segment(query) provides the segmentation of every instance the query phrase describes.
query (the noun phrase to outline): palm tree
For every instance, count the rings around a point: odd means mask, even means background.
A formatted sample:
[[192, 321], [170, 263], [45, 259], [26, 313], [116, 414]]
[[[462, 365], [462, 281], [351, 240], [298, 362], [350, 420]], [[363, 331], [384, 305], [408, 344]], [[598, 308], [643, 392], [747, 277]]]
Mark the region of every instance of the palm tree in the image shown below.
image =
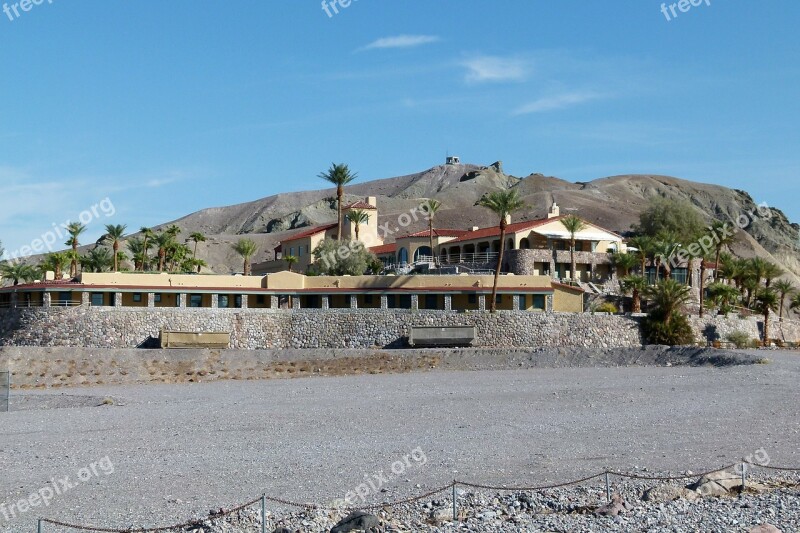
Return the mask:
[[621, 280], [621, 286], [624, 293], [631, 293], [632, 297], [632, 313], [641, 313], [641, 294], [647, 289], [647, 279], [643, 276], [637, 276], [627, 276]]
[[244, 267], [243, 272], [245, 276], [250, 276], [250, 260], [259, 248], [253, 240], [246, 238], [242, 238], [233, 246], [233, 250], [243, 258], [244, 262]]
[[154, 234], [152, 228], [142, 226], [139, 231], [143, 236], [143, 251], [142, 270], [145, 271], [149, 269], [149, 264], [148, 251], [150, 247], [148, 241], [148, 240], [153, 238]]
[[767, 261], [765, 271], [764, 273], [765, 285], [769, 289], [773, 280], [779, 277], [784, 273], [783, 269], [774, 263]]
[[639, 259], [641, 266], [641, 270], [640, 274], [644, 277], [646, 274], [646, 263], [654, 248], [654, 241], [652, 237], [644, 235], [642, 235], [631, 238], [628, 243], [631, 247], [636, 248], [635, 256]]
[[63, 276], [63, 269], [70, 261], [69, 256], [65, 253], [59, 252], [57, 253], [51, 253], [47, 255], [40, 265], [40, 270], [45, 271], [53, 271], [54, 273], [55, 280], [61, 280]]
[[796, 292], [795, 288], [791, 282], [787, 280], [779, 280], [774, 283], [773, 287], [775, 291], [779, 294], [780, 303], [779, 310], [779, 318], [782, 319], [783, 317], [783, 311], [786, 298], [790, 296]]
[[180, 267], [181, 272], [195, 272], [200, 273], [202, 268], [207, 266], [206, 261], [200, 259], [192, 258], [187, 258], [181, 262]]
[[730, 246], [735, 240], [735, 235], [728, 232], [727, 228], [732, 223], [728, 222], [715, 221], [710, 228], [710, 229], [715, 238], [715, 263], [714, 282], [718, 279], [720, 267], [720, 258], [723, 249]]
[[726, 315], [730, 312], [740, 296], [739, 290], [735, 287], [722, 282], [717, 281], [712, 283], [708, 287], [708, 301], [719, 309], [720, 314]]
[[114, 262], [112, 256], [107, 248], [96, 247], [89, 251], [87, 255], [81, 257], [80, 261], [83, 270], [87, 269], [91, 272], [104, 272], [110, 269]]
[[174, 238], [170, 233], [164, 232], [159, 232], [153, 237], [154, 243], [158, 251], [158, 272], [164, 272], [166, 265], [167, 252], [174, 242]]
[[114, 271], [119, 272], [119, 259], [118, 254], [121, 240], [127, 228], [127, 225], [109, 225], [111, 224], [105, 226], [106, 234], [103, 239], [106, 242], [110, 241], [113, 252], [114, 266]]
[[648, 287], [646, 291], [647, 296], [651, 299], [654, 307], [659, 310], [664, 323], [668, 325], [676, 314], [680, 312], [690, 299], [690, 290], [687, 286], [672, 279], [666, 279], [653, 286]]
[[[665, 279], [670, 279], [671, 277], [672, 268], [671, 264], [672, 258], [680, 246], [677, 236], [670, 234], [662, 234], [654, 245], [654, 250], [656, 261], [660, 267], [664, 269]], [[658, 281], [658, 266], [656, 272], [656, 278]]]
[[575, 250], [576, 244], [576, 234], [586, 228], [586, 225], [582, 219], [574, 215], [568, 215], [560, 220], [561, 223], [570, 234], [570, 247], [571, 269], [571, 276], [573, 281], [577, 281], [576, 272]]
[[434, 250], [434, 219], [437, 212], [441, 207], [442, 203], [434, 199], [429, 199], [426, 203], [425, 211], [428, 218], [429, 240], [429, 244], [432, 256], [436, 262], [437, 255]]
[[165, 229], [164, 231], [169, 234], [174, 238], [175, 238], [182, 232], [181, 228], [174, 224]]
[[790, 309], [800, 309], [800, 293], [797, 293], [792, 297], [790, 305]]
[[194, 242], [193, 254], [192, 258], [195, 259], [197, 258], [197, 246], [199, 242], [206, 242], [206, 237], [202, 233], [198, 232], [194, 232], [190, 235], [188, 240]]
[[496, 300], [497, 290], [505, 249], [505, 235], [508, 221], [513, 213], [521, 209], [525, 206], [516, 189], [500, 191], [494, 192], [483, 197], [477, 204], [488, 209], [495, 213], [499, 218], [500, 240], [500, 248], [494, 278], [490, 307], [490, 313], [496, 313]]
[[639, 259], [636, 255], [629, 253], [614, 253], [612, 256], [612, 260], [615, 266], [623, 270], [623, 277], [629, 276], [632, 269], [639, 264]]
[[360, 229], [361, 224], [368, 224], [370, 217], [366, 210], [358, 209], [351, 209], [347, 215], [347, 218], [354, 224], [355, 238], [358, 242], [359, 239]]
[[70, 277], [76, 277], [78, 269], [78, 260], [79, 256], [78, 252], [79, 242], [79, 236], [87, 229], [84, 225], [78, 222], [74, 222], [67, 225], [67, 230], [70, 236], [65, 245], [70, 246], [72, 250], [70, 257]]
[[3, 263], [0, 263], [0, 276], [5, 280], [10, 280], [14, 286], [19, 285], [20, 282], [29, 282], [35, 280], [38, 276], [38, 271], [34, 266], [13, 262], [7, 262]]
[[770, 312], [777, 310], [779, 299], [777, 293], [770, 288], [764, 288], [759, 290], [756, 296], [756, 310], [762, 312], [764, 317], [763, 336], [763, 346], [769, 346], [769, 322]]
[[352, 182], [357, 178], [357, 174], [350, 172], [348, 165], [344, 164], [332, 164], [329, 170], [319, 174], [319, 177], [335, 185], [336, 185], [337, 205], [337, 219], [338, 223], [337, 240], [342, 240], [342, 235], [343, 218], [342, 215], [342, 202], [344, 194], [344, 186]]
[[293, 265], [297, 263], [299, 259], [296, 256], [288, 255], [283, 258], [286, 263], [287, 263], [288, 267], [288, 271], [291, 272], [293, 271]]

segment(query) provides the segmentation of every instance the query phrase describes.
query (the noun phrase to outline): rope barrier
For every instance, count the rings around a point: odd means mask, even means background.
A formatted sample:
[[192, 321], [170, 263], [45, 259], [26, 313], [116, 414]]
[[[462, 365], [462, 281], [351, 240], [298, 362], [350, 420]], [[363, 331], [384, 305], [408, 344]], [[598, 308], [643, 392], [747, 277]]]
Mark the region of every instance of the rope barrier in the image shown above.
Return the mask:
[[[673, 481], [704, 477], [710, 474], [730, 469], [740, 464], [745, 464], [769, 470], [787, 472], [800, 472], [800, 468], [768, 466], [745, 460], [701, 473], [674, 476], [648, 476], [639, 474], [607, 470], [598, 474], [562, 483], [529, 487], [505, 487], [478, 484], [455, 480], [447, 485], [414, 497], [398, 501], [374, 504], [356, 508], [363, 511], [394, 507], [420, 501], [458, 486], [470, 488], [506, 492], [534, 492], [554, 489], [577, 485], [608, 475], [632, 479], [654, 481]], [[41, 522], [70, 529], [100, 533], [165, 533], [188, 528], [193, 526], [198, 527], [203, 524], [203, 520], [193, 520], [172, 526], [149, 528], [128, 528], [124, 529], [97, 527], [73, 524], [50, 519], [41, 519]], [[222, 510], [218, 513], [211, 513], [209, 519], [218, 519], [234, 514], [265, 500], [282, 505], [308, 510], [329, 511], [337, 511], [341, 509], [327, 508], [309, 503], [300, 503], [264, 495], [251, 501], [229, 510]], [[787, 487], [800, 487], [799, 483]]]

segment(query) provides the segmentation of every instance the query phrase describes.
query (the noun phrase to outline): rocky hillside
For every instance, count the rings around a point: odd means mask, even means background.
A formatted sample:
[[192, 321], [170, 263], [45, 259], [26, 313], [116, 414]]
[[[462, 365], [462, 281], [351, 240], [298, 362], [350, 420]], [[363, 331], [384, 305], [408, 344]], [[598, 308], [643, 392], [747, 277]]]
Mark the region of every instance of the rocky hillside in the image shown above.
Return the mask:
[[[351, 201], [368, 196], [377, 196], [381, 224], [388, 222], [394, 226], [399, 215], [419, 205], [421, 199], [434, 198], [442, 202], [443, 208], [437, 215], [437, 226], [459, 228], [496, 224], [491, 213], [474, 205], [485, 192], [516, 187], [530, 208], [514, 220], [525, 220], [543, 217], [554, 200], [562, 207], [562, 213], [573, 213], [607, 228], [620, 232], [629, 231], [651, 198], [658, 196], [689, 201], [709, 222], [714, 218], [736, 221], [742, 214], [753, 221], [739, 237], [734, 251], [745, 256], [759, 255], [770, 258], [800, 276], [800, 225], [791, 223], [779, 209], [771, 208], [768, 217], [760, 216], [758, 207], [748, 193], [719, 186], [654, 175], [629, 175], [609, 177], [583, 183], [574, 183], [539, 174], [532, 174], [523, 178], [506, 175], [500, 162], [488, 166], [466, 165], [442, 165], [417, 174], [355, 184], [346, 188], [347, 200]], [[271, 259], [273, 250], [280, 240], [302, 228], [336, 221], [334, 188], [272, 196], [244, 204], [202, 210], [173, 222], [184, 229], [184, 235], [196, 230], [210, 236], [208, 243], [201, 244], [199, 256], [207, 260], [215, 272], [241, 270], [238, 257], [227, 246], [246, 233], [260, 244], [257, 261]], [[423, 230], [424, 221], [420, 220], [401, 232]]]

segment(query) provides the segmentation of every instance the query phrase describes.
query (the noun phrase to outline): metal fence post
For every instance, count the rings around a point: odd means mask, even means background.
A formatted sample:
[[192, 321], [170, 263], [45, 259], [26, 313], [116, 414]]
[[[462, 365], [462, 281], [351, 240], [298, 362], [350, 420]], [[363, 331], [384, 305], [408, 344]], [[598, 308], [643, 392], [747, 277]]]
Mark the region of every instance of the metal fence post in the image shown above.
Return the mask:
[[38, 519], [37, 528], [37, 533], [43, 533], [43, 523], [42, 519]]
[[266, 494], [262, 494], [261, 503], [261, 516], [262, 520], [261, 529], [261, 533], [266, 533]]
[[741, 466], [742, 466], [741, 474], [742, 490], [741, 488], [740, 496], [745, 493], [746, 487], [746, 475], [747, 463], [743, 462]]
[[456, 494], [457, 481], [455, 480], [454, 479], [452, 487], [453, 509], [453, 520], [454, 522], [458, 521], [457, 514], [457, 492]]
[[610, 502], [611, 500], [611, 495], [610, 484], [609, 473], [607, 470], [605, 473], [605, 477], [606, 493], [607, 501]]

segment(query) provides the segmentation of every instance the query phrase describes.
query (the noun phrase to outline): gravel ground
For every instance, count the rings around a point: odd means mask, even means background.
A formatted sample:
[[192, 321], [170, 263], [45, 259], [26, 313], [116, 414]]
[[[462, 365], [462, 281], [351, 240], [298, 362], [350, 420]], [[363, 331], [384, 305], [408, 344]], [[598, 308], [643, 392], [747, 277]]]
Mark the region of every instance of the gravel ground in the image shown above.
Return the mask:
[[[763, 449], [773, 465], [800, 466], [800, 404], [796, 387], [800, 379], [800, 356], [785, 352], [769, 352], [772, 364], [721, 368], [698, 367], [533, 369], [491, 372], [440, 372], [275, 381], [73, 389], [66, 395], [56, 392], [28, 393], [11, 401], [29, 408], [0, 415], [3, 435], [0, 441], [0, 504], [6, 508], [68, 475], [75, 486], [53, 497], [48, 508], [40, 506], [6, 521], [0, 508], [0, 530], [33, 531], [37, 516], [118, 528], [161, 525], [207, 516], [210, 509], [229, 508], [265, 493], [292, 500], [331, 504], [373, 479], [367, 503], [409, 497], [457, 479], [490, 485], [536, 485], [575, 479], [608, 469], [672, 472], [709, 470]], [[741, 531], [769, 508], [782, 510], [785, 531], [798, 531], [797, 491], [786, 490], [757, 498], [780, 498], [747, 508], [735, 500], [705, 501], [678, 512], [707, 520], [685, 531]], [[549, 524], [532, 525], [530, 531], [643, 531], [657, 505], [647, 512], [631, 511], [637, 524], [623, 527], [607, 520], [606, 526], [578, 525], [561, 529]], [[602, 491], [599, 484], [562, 493], [578, 502], [581, 489], [596, 500]], [[474, 531], [529, 531], [490, 524]], [[735, 507], [743, 517], [737, 525], [724, 522]], [[474, 497], [494, 500], [491, 492]], [[402, 474], [391, 473], [398, 460]], [[48, 525], [45, 531], [67, 531]], [[707, 525], [722, 519], [717, 529]]]

